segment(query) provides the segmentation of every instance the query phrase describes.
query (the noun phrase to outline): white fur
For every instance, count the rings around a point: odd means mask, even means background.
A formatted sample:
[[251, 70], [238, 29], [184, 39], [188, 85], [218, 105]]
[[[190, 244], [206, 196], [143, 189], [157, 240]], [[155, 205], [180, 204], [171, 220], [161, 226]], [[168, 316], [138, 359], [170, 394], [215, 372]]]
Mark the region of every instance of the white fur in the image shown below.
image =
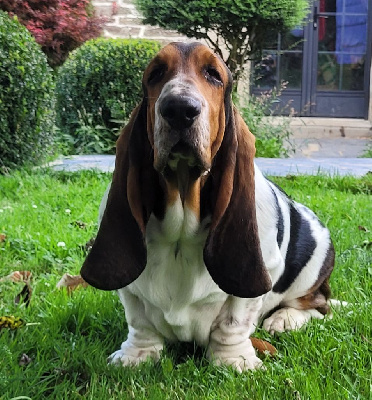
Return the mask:
[[[199, 344], [207, 347], [207, 355], [214, 363], [231, 365], [239, 371], [261, 367], [262, 363], [256, 356], [250, 338], [261, 318], [269, 311], [279, 305], [302, 296], [313, 284], [323, 260], [329, 237], [327, 232], [303, 206], [298, 206], [302, 213], [306, 215], [318, 240], [316, 249], [313, 256], [293, 284], [285, 293], [279, 294], [271, 291], [265, 295], [252, 299], [237, 298], [226, 294], [212, 280], [204, 264], [203, 257], [203, 249], [208, 232], [206, 225], [210, 220], [205, 220], [200, 223], [191, 210], [183, 206], [180, 197], [167, 211], [163, 220], [158, 220], [152, 215], [147, 225], [146, 236], [148, 259], [147, 265], [140, 277], [127, 287], [119, 290], [119, 296], [125, 308], [129, 331], [127, 339], [122, 345], [120, 349], [111, 355], [110, 361], [115, 364], [131, 365], [140, 363], [148, 358], [158, 359], [165, 340], [172, 341], [195, 341]], [[277, 212], [270, 184], [256, 167], [256, 204], [259, 235], [264, 262], [274, 285], [284, 271], [284, 258], [289, 240], [289, 223], [288, 206], [280, 193], [279, 198], [284, 220], [284, 234], [283, 243], [280, 250], [276, 242], [277, 230], [276, 226]], [[280, 309], [263, 322], [263, 327], [271, 333], [292, 329], [298, 329], [311, 318], [323, 318], [322, 314], [315, 310], [299, 310], [291, 307]], [[101, 211], [105, 208], [104, 197]]]

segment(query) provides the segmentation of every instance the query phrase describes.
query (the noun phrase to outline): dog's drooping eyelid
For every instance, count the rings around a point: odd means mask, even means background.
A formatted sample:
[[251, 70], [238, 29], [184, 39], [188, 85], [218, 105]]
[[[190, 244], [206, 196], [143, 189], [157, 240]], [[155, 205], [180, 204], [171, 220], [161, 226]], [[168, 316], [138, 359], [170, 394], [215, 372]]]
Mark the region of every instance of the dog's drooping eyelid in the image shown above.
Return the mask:
[[153, 85], [157, 83], [162, 79], [165, 74], [167, 70], [167, 65], [165, 64], [159, 64], [155, 66], [149, 74], [148, 79], [147, 77], [147, 82], [149, 85]]
[[208, 65], [204, 67], [203, 71], [204, 75], [208, 82], [209, 82], [216, 85], [221, 86], [223, 85], [223, 81], [221, 76], [217, 69], [211, 65]]

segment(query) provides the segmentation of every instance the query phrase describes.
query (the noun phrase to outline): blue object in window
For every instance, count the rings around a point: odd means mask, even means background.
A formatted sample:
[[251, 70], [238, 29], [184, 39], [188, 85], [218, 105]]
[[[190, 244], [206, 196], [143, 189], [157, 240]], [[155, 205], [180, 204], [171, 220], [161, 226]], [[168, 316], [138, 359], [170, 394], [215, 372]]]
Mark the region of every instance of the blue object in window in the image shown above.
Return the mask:
[[368, 7], [367, 0], [337, 0], [336, 7], [336, 46], [337, 60], [339, 64], [356, 64], [362, 60], [366, 52], [367, 30], [367, 15]]

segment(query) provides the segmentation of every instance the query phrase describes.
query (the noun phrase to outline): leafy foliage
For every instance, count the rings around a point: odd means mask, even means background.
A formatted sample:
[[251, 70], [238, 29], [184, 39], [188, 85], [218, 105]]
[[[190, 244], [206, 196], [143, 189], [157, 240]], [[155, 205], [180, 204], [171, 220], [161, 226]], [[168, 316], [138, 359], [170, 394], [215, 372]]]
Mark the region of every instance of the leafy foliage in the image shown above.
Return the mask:
[[[279, 32], [289, 30], [302, 21], [306, 14], [308, 5], [307, 0], [194, 0], [187, 1], [181, 0], [136, 0], [137, 6], [144, 16], [144, 22], [153, 25], [158, 25], [165, 28], [174, 29], [187, 36], [199, 39], [205, 39], [226, 62], [233, 74], [236, 82], [242, 73], [246, 62], [261, 50], [266, 40]], [[226, 59], [221, 49], [227, 47], [228, 55]]]
[[101, 39], [89, 41], [72, 53], [69, 59], [58, 71], [57, 86], [56, 90], [57, 96], [57, 123], [65, 142], [69, 140], [76, 153], [109, 153], [113, 151], [119, 129], [128, 118], [132, 110], [140, 100], [142, 91], [141, 86], [142, 74], [149, 61], [157, 52], [161, 48], [158, 42], [146, 40]]
[[66, 59], [71, 51], [79, 46], [86, 41], [99, 36], [105, 19], [94, 15], [94, 10], [89, 0], [2, 0], [0, 4], [0, 9], [8, 12], [12, 15], [17, 15], [19, 20], [32, 34], [40, 45], [47, 56], [49, 64], [54, 67], [62, 64]]
[[120, 132], [120, 126], [123, 121], [119, 120], [115, 120], [118, 124], [118, 126], [111, 129], [102, 125], [98, 125], [93, 122], [94, 118], [93, 114], [88, 114], [83, 108], [82, 112], [78, 111], [78, 126], [73, 135], [61, 133], [58, 136], [59, 147], [62, 153], [66, 155], [75, 154], [109, 154], [115, 152], [115, 148], [116, 140]]
[[370, 143], [369, 143], [366, 148], [364, 152], [361, 157], [366, 158], [372, 158], [372, 144]]
[[15, 18], [11, 19], [6, 13], [0, 11], [0, 172], [27, 163], [40, 163], [50, 151], [53, 137], [54, 101], [54, 85], [52, 72], [42, 51], [29, 32]]
[[[280, 103], [279, 99], [281, 92], [285, 87], [283, 84], [279, 90], [274, 89], [269, 91], [264, 92], [258, 96], [247, 96], [247, 100], [243, 101], [240, 107], [240, 111], [251, 132], [255, 135], [256, 141], [256, 157], [276, 158], [289, 156], [291, 150], [291, 144], [289, 139], [291, 135], [290, 123], [290, 119], [293, 115], [293, 111], [290, 107], [290, 102], [278, 111]], [[280, 113], [288, 115], [288, 117], [280, 119], [273, 120], [272, 117], [276, 113]]]

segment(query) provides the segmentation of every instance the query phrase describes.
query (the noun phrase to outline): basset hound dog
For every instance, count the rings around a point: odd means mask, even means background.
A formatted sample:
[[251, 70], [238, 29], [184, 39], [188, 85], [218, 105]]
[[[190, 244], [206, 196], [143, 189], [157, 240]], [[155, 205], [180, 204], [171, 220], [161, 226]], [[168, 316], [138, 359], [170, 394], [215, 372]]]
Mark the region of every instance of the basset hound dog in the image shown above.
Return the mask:
[[117, 143], [116, 163], [111, 185], [101, 203], [99, 229], [95, 242], [82, 267], [81, 276], [94, 287], [105, 290], [117, 290], [124, 306], [129, 333], [119, 350], [110, 355], [111, 364], [136, 365], [148, 358], [159, 359], [165, 341], [193, 341], [205, 347], [207, 356], [213, 363], [230, 365], [241, 371], [260, 367], [263, 363], [256, 355], [250, 337], [260, 323], [271, 333], [300, 328], [312, 318], [322, 319], [329, 310], [328, 299], [331, 294], [328, 281], [334, 264], [334, 251], [329, 232], [311, 210], [289, 198], [280, 188], [264, 177], [255, 164], [255, 139], [231, 101], [232, 77], [224, 62], [207, 47], [199, 43], [171, 43], [162, 49], [150, 63], [143, 74], [143, 100], [133, 112]]

